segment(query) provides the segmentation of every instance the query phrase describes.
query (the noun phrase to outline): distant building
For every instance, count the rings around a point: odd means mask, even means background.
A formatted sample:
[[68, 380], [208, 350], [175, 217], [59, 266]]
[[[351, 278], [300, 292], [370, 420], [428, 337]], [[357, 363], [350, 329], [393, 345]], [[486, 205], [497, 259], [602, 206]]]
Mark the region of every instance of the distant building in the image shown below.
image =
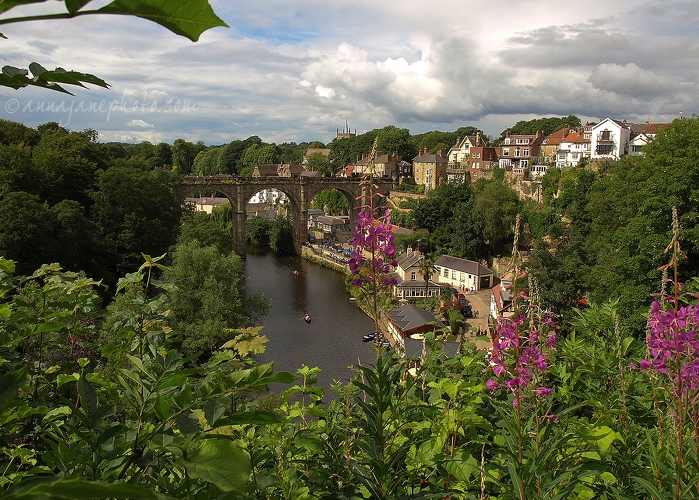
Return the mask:
[[543, 131], [539, 131], [535, 134], [512, 134], [507, 130], [506, 136], [500, 144], [498, 153], [499, 163], [499, 167], [512, 172], [513, 174], [520, 175], [533, 163], [544, 163], [540, 158], [540, 146], [544, 139]]
[[[393, 154], [386, 154], [382, 151], [377, 151], [373, 163], [373, 171], [375, 176], [388, 176], [392, 177], [398, 175], [398, 169], [399, 157], [397, 153]], [[371, 167], [371, 159], [369, 154], [364, 154], [360, 157], [358, 157], [353, 168], [353, 173], [360, 175], [368, 174]]]
[[397, 282], [394, 286], [394, 294], [396, 298], [403, 299], [423, 298], [433, 296], [439, 296], [441, 292], [441, 285], [433, 280], [429, 279], [426, 285], [420, 269], [420, 264], [424, 259], [424, 255], [420, 252], [409, 247], [405, 253], [401, 255], [396, 259], [397, 265], [394, 275]]
[[356, 128], [353, 134], [352, 132], [351, 132], [348, 125], [347, 120], [345, 126], [345, 127], [341, 133], [338, 128], [337, 130], [336, 139], [347, 139], [352, 138], [356, 136]]
[[223, 197], [192, 197], [185, 199], [185, 204], [193, 207], [196, 212], [203, 212], [211, 214], [215, 207], [230, 204], [230, 202], [227, 198]]
[[443, 255], [436, 260], [434, 265], [438, 273], [438, 282], [446, 284], [466, 290], [477, 291], [483, 288], [490, 288], [493, 284], [493, 271], [477, 262], [450, 256]]
[[425, 192], [435, 188], [438, 184], [447, 180], [448, 159], [444, 155], [444, 151], [440, 149], [437, 154], [429, 154], [426, 147], [420, 151], [420, 154], [413, 159], [413, 174], [416, 184], [420, 184], [425, 186]]
[[435, 318], [433, 314], [408, 303], [405, 303], [396, 309], [387, 312], [386, 316], [389, 332], [395, 339], [404, 339], [412, 335], [421, 334], [434, 331], [446, 327], [443, 323]]

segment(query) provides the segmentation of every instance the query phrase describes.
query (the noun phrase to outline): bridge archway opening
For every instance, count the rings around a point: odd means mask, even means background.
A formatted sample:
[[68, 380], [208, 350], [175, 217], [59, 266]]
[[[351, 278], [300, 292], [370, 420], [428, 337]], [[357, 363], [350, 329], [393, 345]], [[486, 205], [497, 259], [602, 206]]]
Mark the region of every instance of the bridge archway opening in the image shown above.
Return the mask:
[[[272, 246], [281, 251], [291, 253], [295, 252], [295, 228], [297, 221], [298, 206], [295, 202], [293, 195], [283, 189], [277, 188], [266, 188], [244, 196], [245, 214], [243, 230], [246, 244], [252, 244], [262, 246]], [[272, 241], [273, 234], [281, 238], [277, 241]]]

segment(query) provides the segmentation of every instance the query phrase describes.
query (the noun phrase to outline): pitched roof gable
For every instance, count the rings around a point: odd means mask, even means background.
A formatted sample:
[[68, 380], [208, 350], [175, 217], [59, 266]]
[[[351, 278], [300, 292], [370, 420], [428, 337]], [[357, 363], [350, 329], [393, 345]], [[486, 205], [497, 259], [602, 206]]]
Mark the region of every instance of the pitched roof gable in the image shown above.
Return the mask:
[[446, 255], [441, 255], [434, 264], [437, 267], [441, 267], [455, 270], [477, 276], [492, 275], [494, 272], [477, 262]]

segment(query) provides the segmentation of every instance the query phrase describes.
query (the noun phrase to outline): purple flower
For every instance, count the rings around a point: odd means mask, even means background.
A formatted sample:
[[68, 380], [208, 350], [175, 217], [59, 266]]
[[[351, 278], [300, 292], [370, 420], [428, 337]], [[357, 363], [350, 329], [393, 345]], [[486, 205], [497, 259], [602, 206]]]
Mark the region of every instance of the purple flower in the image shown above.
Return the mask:
[[647, 338], [648, 358], [640, 361], [640, 370], [651, 370], [670, 377], [670, 390], [675, 397], [684, 397], [687, 393], [699, 390], [699, 344], [696, 340], [696, 330], [699, 325], [699, 305], [664, 310], [659, 301], [654, 301], [651, 306], [648, 325], [649, 329]]
[[514, 319], [501, 318], [497, 327], [497, 334], [492, 359], [494, 376], [502, 379], [502, 383], [495, 381], [488, 381], [488, 387], [492, 390], [503, 385], [510, 392], [515, 394], [515, 404], [522, 395], [524, 390], [528, 389], [539, 398], [545, 398], [551, 393], [551, 389], [540, 385], [544, 373], [548, 368], [548, 358], [550, 353], [555, 347], [556, 336], [555, 331], [551, 329], [555, 324], [551, 321], [546, 321], [538, 327], [534, 327], [528, 324], [526, 316], [522, 315]]

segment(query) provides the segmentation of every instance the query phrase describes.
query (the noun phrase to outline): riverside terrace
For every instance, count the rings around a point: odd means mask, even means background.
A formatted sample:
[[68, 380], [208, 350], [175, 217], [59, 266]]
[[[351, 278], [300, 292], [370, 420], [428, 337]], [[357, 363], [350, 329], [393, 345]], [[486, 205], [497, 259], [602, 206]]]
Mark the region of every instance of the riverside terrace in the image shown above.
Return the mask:
[[[259, 178], [244, 178], [236, 176], [219, 174], [211, 176], [183, 176], [176, 190], [178, 197], [183, 204], [188, 195], [204, 188], [215, 191], [226, 197], [231, 203], [233, 215], [233, 241], [235, 252], [245, 259], [245, 236], [246, 204], [256, 193], [265, 189], [276, 189], [286, 194], [291, 202], [294, 233], [294, 247], [297, 253], [300, 253], [302, 245], [307, 239], [308, 210], [314, 197], [322, 191], [330, 189], [340, 191], [346, 198], [350, 207], [350, 227], [353, 227], [358, 215], [359, 208], [368, 204], [366, 189], [359, 178], [291, 177], [272, 176]], [[391, 189], [395, 188], [397, 183], [391, 178], [383, 177], [374, 180], [375, 192], [387, 196]]]

